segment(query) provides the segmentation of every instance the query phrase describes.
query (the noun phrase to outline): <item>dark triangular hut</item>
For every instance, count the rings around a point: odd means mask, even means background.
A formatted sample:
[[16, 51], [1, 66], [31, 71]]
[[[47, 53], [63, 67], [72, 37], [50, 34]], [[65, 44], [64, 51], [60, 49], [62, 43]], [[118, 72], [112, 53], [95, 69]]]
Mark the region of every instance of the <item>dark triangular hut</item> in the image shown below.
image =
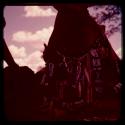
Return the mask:
[[[49, 91], [51, 96], [55, 96], [60, 95], [60, 98], [69, 101], [75, 101], [81, 99], [90, 104], [95, 98], [102, 97], [106, 97], [106, 93], [111, 95], [111, 89], [113, 92], [113, 86], [120, 82], [119, 69], [120, 64], [120, 60], [115, 53], [110, 44], [104, 33], [104, 26], [98, 25], [94, 20], [89, 14], [86, 7], [92, 6], [87, 4], [54, 4], [54, 6], [58, 11], [54, 26], [54, 29], [51, 36], [49, 40], [48, 46], [45, 46], [45, 51], [44, 49], [43, 57], [46, 63], [46, 68], [48, 72], [46, 74], [51, 91]], [[57, 87], [60, 91], [57, 92]], [[109, 88], [109, 93], [106, 92]]]

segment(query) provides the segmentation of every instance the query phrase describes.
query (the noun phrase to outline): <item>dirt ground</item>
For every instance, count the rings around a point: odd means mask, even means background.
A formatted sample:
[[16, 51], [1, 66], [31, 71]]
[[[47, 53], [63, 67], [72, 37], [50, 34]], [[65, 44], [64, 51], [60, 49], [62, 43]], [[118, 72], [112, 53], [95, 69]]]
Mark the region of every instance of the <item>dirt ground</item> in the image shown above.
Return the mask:
[[113, 100], [109, 99], [111, 100], [106, 100], [96, 101], [92, 104], [88, 105], [80, 104], [82, 105], [75, 105], [71, 107], [67, 108], [57, 107], [53, 105], [48, 106], [41, 109], [42, 114], [40, 119], [42, 120], [53, 121], [115, 121], [119, 120], [121, 116], [120, 115], [120, 107], [121, 109], [120, 101], [116, 100], [118, 101], [111, 99]]

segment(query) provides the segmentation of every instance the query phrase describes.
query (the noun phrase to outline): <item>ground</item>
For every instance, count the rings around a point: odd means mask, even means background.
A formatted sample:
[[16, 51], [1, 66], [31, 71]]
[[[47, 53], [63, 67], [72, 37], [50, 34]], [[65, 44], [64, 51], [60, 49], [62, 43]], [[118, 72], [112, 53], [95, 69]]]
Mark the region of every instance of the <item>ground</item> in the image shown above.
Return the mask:
[[[68, 109], [54, 106], [54, 105], [49, 106], [45, 108], [45, 107], [42, 109], [40, 110], [43, 112], [44, 116], [43, 120], [61, 121], [66, 121], [64, 120], [73, 121], [115, 121], [120, 119], [120, 101], [119, 101], [115, 99], [109, 99], [111, 100], [106, 100], [96, 101], [91, 105], [80, 105], [74, 106], [71, 110], [71, 107]], [[42, 116], [41, 117], [42, 119]]]

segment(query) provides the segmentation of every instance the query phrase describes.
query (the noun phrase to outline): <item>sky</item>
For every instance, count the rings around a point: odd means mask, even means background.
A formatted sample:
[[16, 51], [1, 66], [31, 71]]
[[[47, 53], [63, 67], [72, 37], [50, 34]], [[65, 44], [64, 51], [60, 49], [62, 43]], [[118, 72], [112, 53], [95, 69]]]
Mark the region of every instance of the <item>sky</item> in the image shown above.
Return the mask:
[[[16, 63], [20, 66], [27, 66], [33, 70], [35, 72], [36, 72], [46, 65], [42, 57], [42, 53], [44, 49], [44, 43], [48, 44], [49, 39], [53, 30], [53, 28], [55, 20], [57, 13], [56, 9], [55, 9], [51, 6], [6, 6], [4, 10], [4, 16], [6, 21], [6, 25], [4, 29], [4, 38], [11, 53]], [[113, 48], [119, 57], [122, 58], [121, 50], [122, 40], [122, 35], [120, 31], [113, 33], [109, 38], [108, 36], [108, 38]], [[91, 6], [88, 10], [90, 14], [91, 15], [95, 14], [94, 13]], [[108, 23], [104, 25], [106, 25], [106, 29], [108, 29]], [[7, 65], [4, 61], [4, 67], [8, 66]]]

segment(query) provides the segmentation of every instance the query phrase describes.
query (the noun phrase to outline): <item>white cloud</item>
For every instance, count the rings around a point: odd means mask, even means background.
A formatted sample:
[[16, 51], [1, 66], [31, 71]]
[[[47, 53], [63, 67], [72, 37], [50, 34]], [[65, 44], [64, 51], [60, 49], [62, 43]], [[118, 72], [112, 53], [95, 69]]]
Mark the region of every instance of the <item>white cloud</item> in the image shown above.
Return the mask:
[[37, 59], [37, 62], [40, 56], [41, 58], [42, 54], [40, 51], [36, 51], [32, 53], [27, 57], [26, 62], [28, 64], [33, 63], [33, 65], [36, 61]]
[[26, 58], [14, 58], [14, 61], [20, 66], [27, 66], [27, 65], [25, 61]]
[[8, 47], [11, 53], [14, 58], [22, 58], [26, 57], [26, 51], [24, 47], [20, 47], [20, 48], [14, 45], [11, 45]]
[[[18, 47], [14, 45], [11, 45], [8, 47], [16, 63], [20, 66], [27, 66], [35, 72], [37, 72], [39, 69], [39, 67], [45, 67], [45, 63], [41, 56], [42, 56], [42, 52], [38, 51], [35, 51], [28, 55], [26, 52], [26, 49], [23, 47]], [[4, 68], [7, 67], [7, 64], [4, 60], [3, 65]]]
[[26, 31], [19, 31], [14, 33], [12, 37], [12, 40], [16, 42], [29, 42], [42, 41], [47, 43], [53, 30], [53, 26], [48, 27], [50, 28], [44, 28], [41, 30], [39, 30], [34, 33]]
[[28, 17], [44, 17], [55, 16], [56, 14], [51, 8], [45, 9], [41, 8], [43, 7], [37, 6], [26, 6], [24, 7], [25, 15], [23, 16]]
[[38, 67], [44, 67], [45, 65], [45, 63], [43, 59], [41, 58], [42, 54], [40, 51], [36, 51], [34, 52], [27, 57], [27, 59], [25, 59], [26, 65], [30, 67], [34, 72], [37, 72]]
[[45, 66], [45, 62], [44, 61], [41, 57], [42, 54], [38, 51], [36, 51], [32, 53], [31, 54], [24, 58], [14, 58], [15, 62], [20, 66], [27, 66], [32, 70], [35, 72], [37, 72], [39, 67], [44, 67]]
[[37, 72], [38, 68], [40, 67], [44, 67], [45, 65], [45, 63], [43, 59], [41, 58], [42, 54], [40, 51], [36, 51], [34, 52], [29, 55], [26, 56], [28, 57], [22, 58], [14, 58], [15, 62], [20, 66], [27, 66], [35, 72]]
[[44, 48], [44, 43], [46, 42], [39, 41], [37, 42], [33, 42], [29, 44], [32, 48], [39, 50], [42, 52], [43, 52], [45, 47]]
[[[21, 66], [25, 65], [24, 59], [27, 57], [26, 50], [24, 47], [18, 47], [12, 44], [13, 45], [8, 46], [9, 49], [11, 54], [12, 54], [13, 59], [14, 57], [15, 62]], [[7, 66], [8, 66], [6, 62], [4, 60], [3, 64], [4, 68]]]

